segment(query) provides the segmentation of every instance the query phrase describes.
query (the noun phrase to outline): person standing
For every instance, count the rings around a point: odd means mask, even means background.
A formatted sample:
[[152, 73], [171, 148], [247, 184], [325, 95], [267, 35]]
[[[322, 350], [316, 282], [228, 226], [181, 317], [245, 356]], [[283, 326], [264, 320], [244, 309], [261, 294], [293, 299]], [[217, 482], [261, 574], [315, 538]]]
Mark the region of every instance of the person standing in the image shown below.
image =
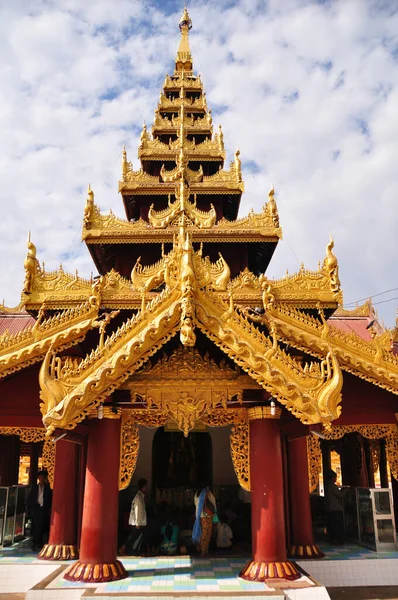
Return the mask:
[[345, 536], [344, 527], [343, 502], [343, 496], [342, 491], [336, 484], [337, 476], [336, 472], [331, 470], [328, 474], [326, 490], [327, 531], [328, 529], [329, 540], [332, 545], [343, 545]]
[[128, 537], [122, 546], [119, 550], [119, 555], [124, 555], [131, 550], [136, 554], [145, 545], [145, 531], [147, 524], [147, 518], [145, 502], [145, 495], [147, 491], [147, 487], [148, 483], [146, 479], [140, 479], [138, 482], [138, 490], [132, 501], [129, 519], [129, 524], [131, 527]]
[[210, 490], [208, 485], [204, 485], [201, 490], [196, 493], [194, 499], [196, 510], [196, 518], [192, 534], [192, 538], [199, 546], [201, 557], [205, 556], [208, 552], [212, 532], [213, 518], [216, 512], [216, 501], [214, 496]]
[[52, 501], [52, 491], [48, 482], [46, 470], [40, 470], [37, 475], [38, 483], [32, 486], [28, 496], [27, 505], [27, 512], [32, 521], [32, 550], [40, 550], [47, 541], [49, 533]]

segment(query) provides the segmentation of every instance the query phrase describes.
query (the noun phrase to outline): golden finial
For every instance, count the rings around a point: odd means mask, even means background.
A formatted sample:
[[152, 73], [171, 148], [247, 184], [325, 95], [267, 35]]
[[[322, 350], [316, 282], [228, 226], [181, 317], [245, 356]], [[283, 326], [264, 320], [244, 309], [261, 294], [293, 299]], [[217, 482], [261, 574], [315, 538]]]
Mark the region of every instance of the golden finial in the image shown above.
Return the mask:
[[94, 204], [94, 193], [91, 189], [90, 184], [88, 186], [88, 193], [84, 210], [83, 225], [84, 229], [88, 229], [90, 225], [93, 212]]
[[31, 241], [31, 233], [29, 230], [28, 234], [27, 245], [28, 251], [24, 261], [25, 277], [23, 288], [23, 292], [28, 294], [32, 292], [33, 282], [35, 274], [38, 268], [38, 262], [36, 258], [36, 249], [35, 245]]
[[192, 21], [189, 15], [186, 5], [185, 4], [183, 13], [179, 23], [179, 27], [181, 34], [181, 38], [180, 43], [177, 54], [176, 60], [175, 71], [181, 73], [188, 72], [192, 71], [192, 60], [189, 41], [189, 31], [192, 27]]
[[192, 27], [192, 21], [189, 15], [186, 4], [185, 3], [183, 13], [180, 20], [179, 25], [180, 31], [183, 31], [183, 28], [187, 28], [189, 31]]

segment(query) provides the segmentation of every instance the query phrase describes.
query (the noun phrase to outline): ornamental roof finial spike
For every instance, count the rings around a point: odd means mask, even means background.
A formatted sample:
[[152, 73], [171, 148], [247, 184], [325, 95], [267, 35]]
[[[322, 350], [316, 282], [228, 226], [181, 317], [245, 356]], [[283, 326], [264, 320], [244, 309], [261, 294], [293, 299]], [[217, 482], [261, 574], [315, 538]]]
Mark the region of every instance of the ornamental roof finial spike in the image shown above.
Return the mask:
[[184, 4], [184, 9], [179, 24], [180, 31], [182, 31], [184, 27], [187, 27], [189, 31], [192, 27], [192, 21], [189, 15], [186, 4]]
[[189, 31], [192, 27], [192, 21], [189, 15], [186, 5], [185, 4], [183, 13], [179, 23], [179, 27], [181, 34], [181, 38], [179, 47], [177, 53], [175, 68], [175, 71], [179, 73], [190, 72], [192, 71], [192, 58], [190, 49], [189, 38]]

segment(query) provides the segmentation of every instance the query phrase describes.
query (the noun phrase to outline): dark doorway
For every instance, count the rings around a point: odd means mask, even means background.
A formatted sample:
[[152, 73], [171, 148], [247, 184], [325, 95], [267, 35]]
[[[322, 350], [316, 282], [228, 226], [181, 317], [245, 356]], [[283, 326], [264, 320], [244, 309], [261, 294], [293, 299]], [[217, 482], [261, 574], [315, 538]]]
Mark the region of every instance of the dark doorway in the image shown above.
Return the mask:
[[155, 490], [175, 488], [197, 489], [203, 481], [212, 485], [212, 446], [211, 437], [208, 432], [190, 432], [188, 437], [184, 437], [183, 433], [179, 431], [165, 431], [163, 427], [158, 429], [154, 437], [152, 456], [153, 482]]

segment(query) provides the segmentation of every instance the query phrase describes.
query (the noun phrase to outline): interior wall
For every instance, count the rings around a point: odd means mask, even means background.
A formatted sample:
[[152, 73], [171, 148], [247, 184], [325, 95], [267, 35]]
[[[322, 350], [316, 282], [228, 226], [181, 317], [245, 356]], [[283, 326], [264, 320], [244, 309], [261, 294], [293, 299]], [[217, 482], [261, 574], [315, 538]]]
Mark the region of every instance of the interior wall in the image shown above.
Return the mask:
[[[224, 427], [208, 428], [212, 442], [213, 470], [213, 485], [217, 486], [222, 485], [236, 485], [237, 481], [230, 453], [230, 445], [229, 441], [230, 429], [229, 425]], [[140, 438], [140, 448], [136, 468], [132, 478], [131, 485], [135, 486], [140, 478], [144, 478], [148, 480], [150, 489], [152, 485], [152, 455], [153, 439], [157, 429], [150, 429], [141, 425], [139, 428]]]
[[237, 485], [237, 478], [233, 466], [230, 451], [230, 443], [229, 438], [231, 426], [223, 426], [225, 427], [208, 428], [211, 436], [213, 449], [213, 486], [232, 485]]
[[131, 485], [135, 486], [139, 479], [143, 478], [147, 479], [150, 490], [152, 483], [152, 452], [153, 438], [156, 432], [156, 429], [152, 429], [142, 426], [139, 427], [140, 441], [140, 445], [138, 458], [136, 468], [132, 478]]

